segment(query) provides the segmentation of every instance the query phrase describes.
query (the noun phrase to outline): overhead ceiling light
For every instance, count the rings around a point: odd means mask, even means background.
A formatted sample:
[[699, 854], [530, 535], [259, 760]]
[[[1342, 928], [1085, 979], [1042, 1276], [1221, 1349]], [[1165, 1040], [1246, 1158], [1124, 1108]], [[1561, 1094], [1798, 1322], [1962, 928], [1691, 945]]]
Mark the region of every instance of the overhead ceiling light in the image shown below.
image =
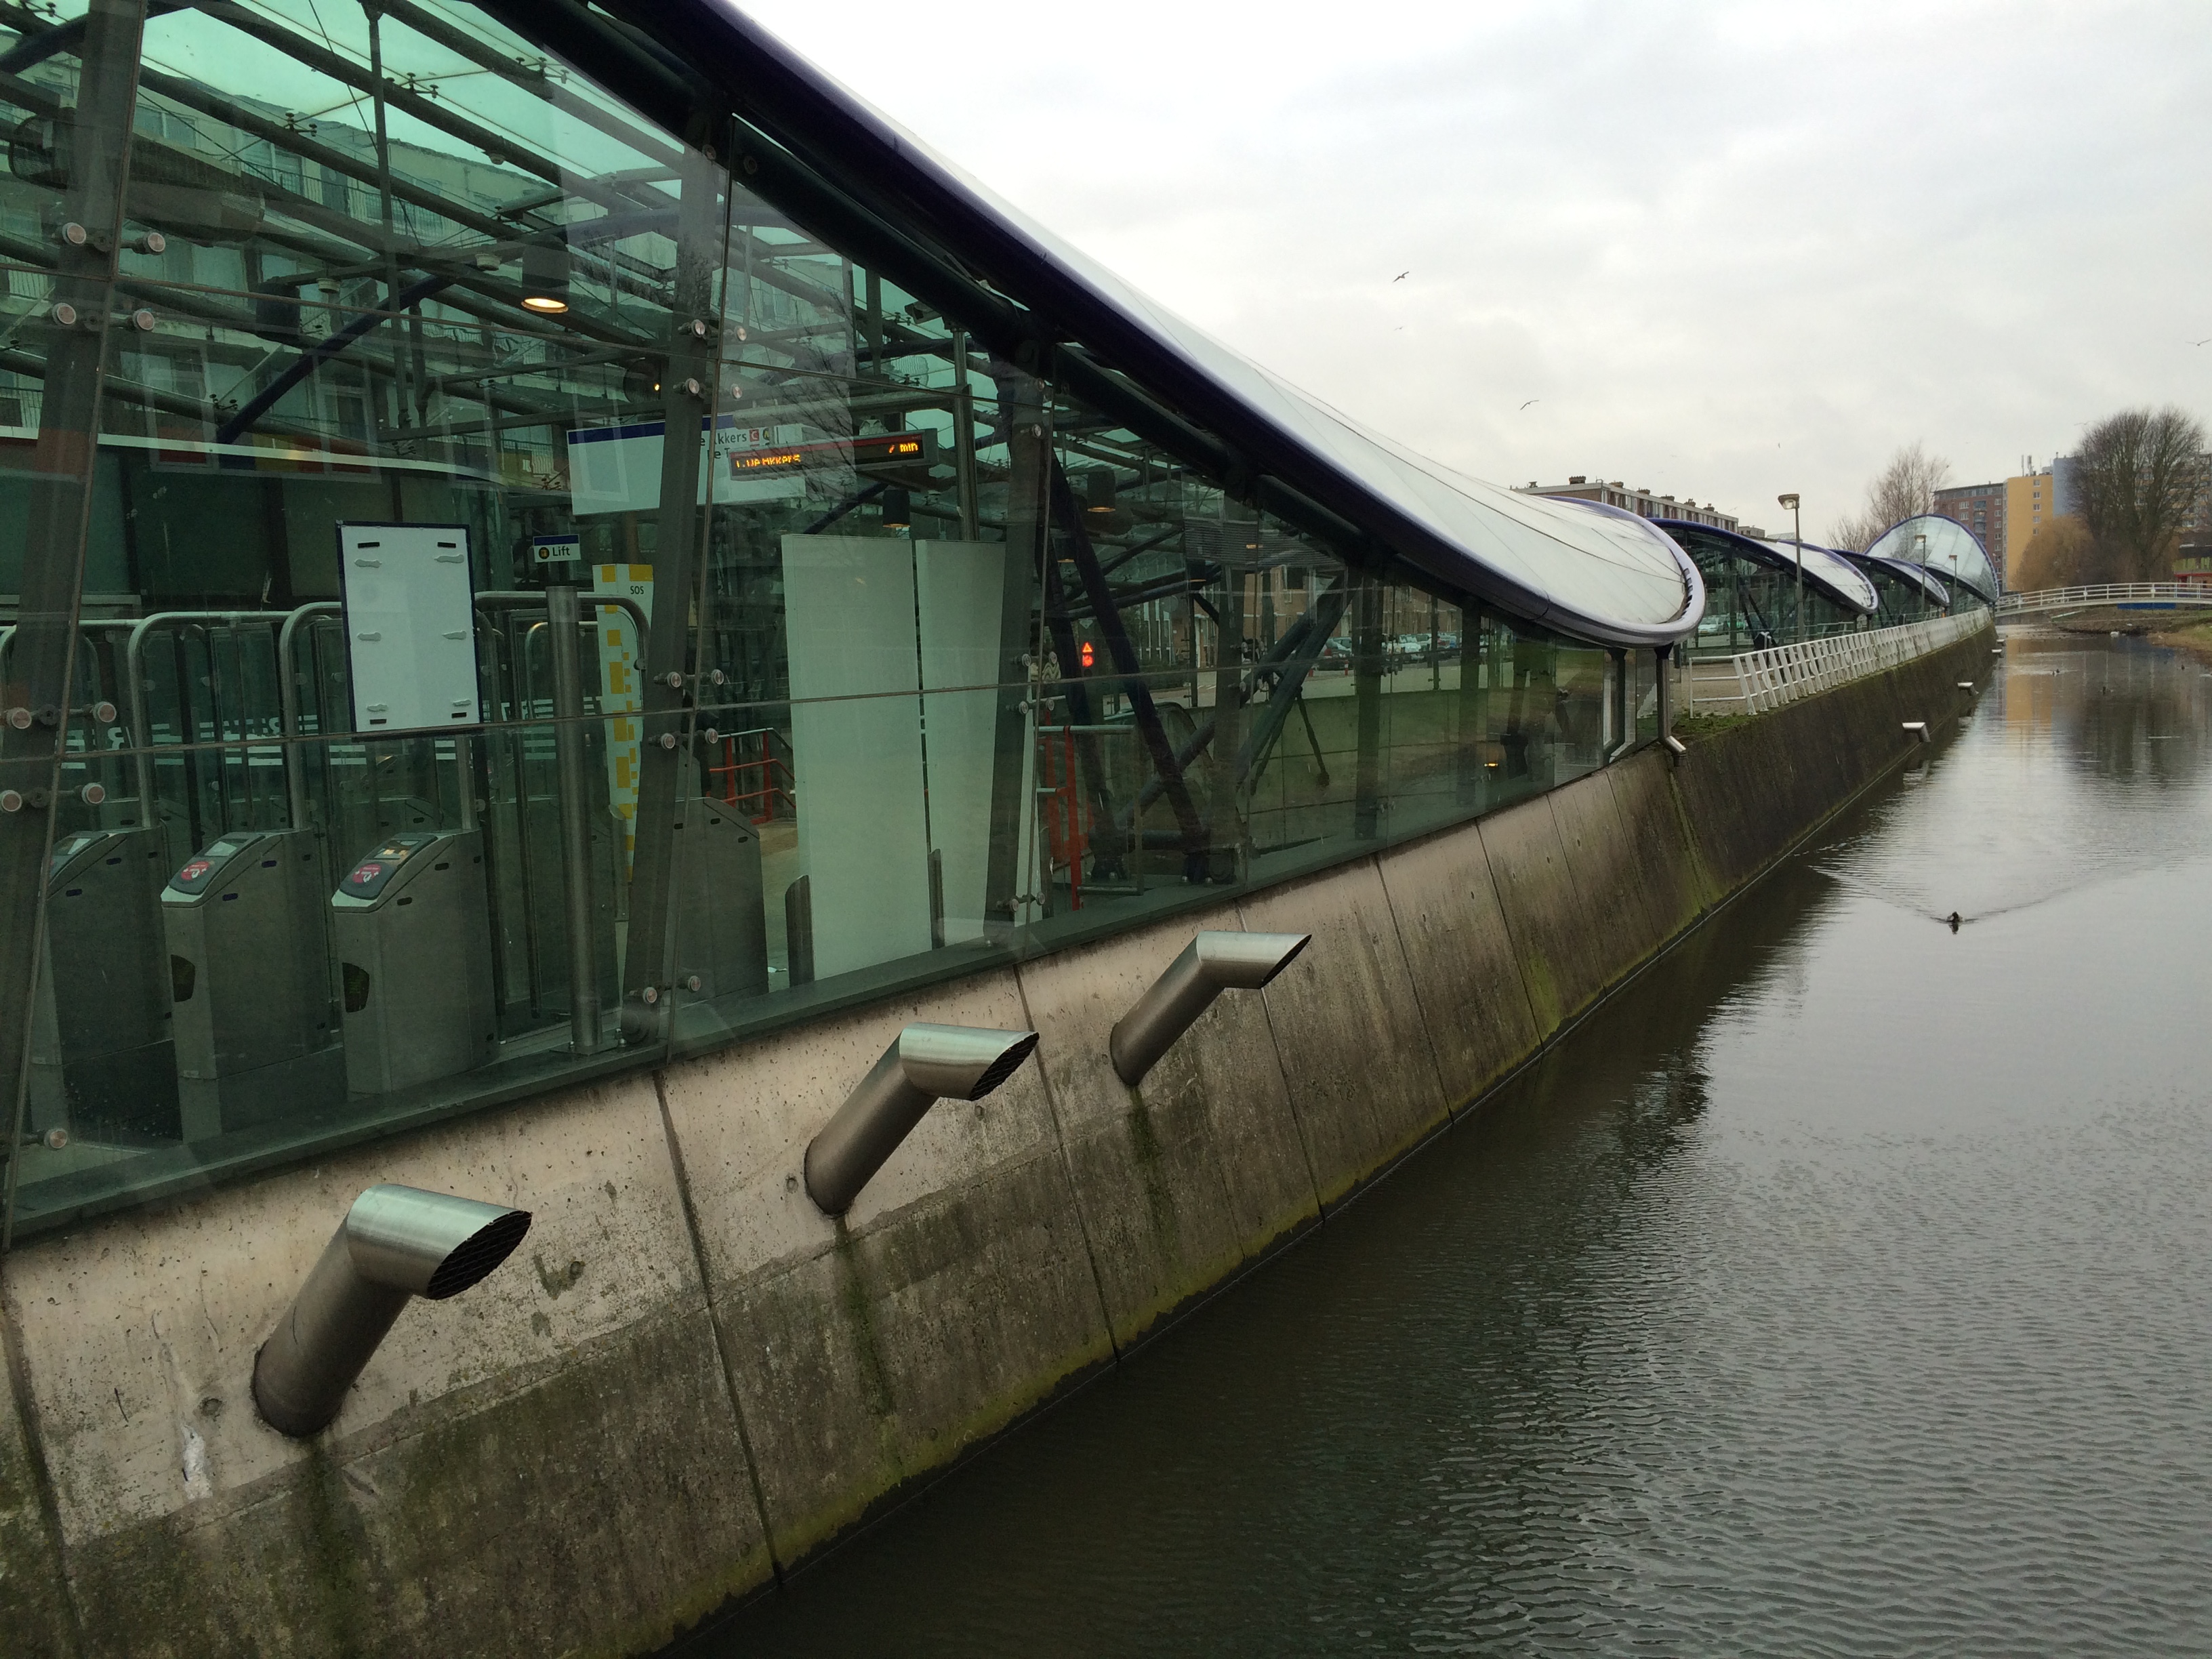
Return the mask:
[[1116, 509], [1117, 476], [1110, 467], [1099, 467], [1091, 470], [1086, 479], [1086, 512], [1097, 515], [1111, 515]]
[[911, 517], [910, 495], [908, 490], [902, 487], [891, 486], [884, 489], [881, 499], [882, 521], [886, 529], [905, 529], [910, 527]]
[[558, 315], [568, 311], [569, 252], [565, 242], [551, 244], [531, 244], [524, 249], [522, 266], [523, 297], [520, 303], [526, 309], [543, 315]]

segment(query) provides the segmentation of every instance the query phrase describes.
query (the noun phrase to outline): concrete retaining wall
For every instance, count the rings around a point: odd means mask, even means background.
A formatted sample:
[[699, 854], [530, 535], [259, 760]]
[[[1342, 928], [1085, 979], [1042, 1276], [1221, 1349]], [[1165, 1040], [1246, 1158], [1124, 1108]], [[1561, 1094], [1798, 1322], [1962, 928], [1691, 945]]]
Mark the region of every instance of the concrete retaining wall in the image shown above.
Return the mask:
[[[1986, 632], [1921, 661], [1705, 737], [1675, 765], [1656, 750], [1488, 817], [1204, 913], [798, 1029], [669, 1070], [484, 1115], [22, 1248], [0, 1263], [0, 1652], [145, 1656], [641, 1652], [745, 1591], [1156, 1330], [1164, 1316], [1320, 1221], [1910, 752], [1901, 721], [1955, 718], [1990, 661]], [[467, 1297], [405, 1314], [328, 1432], [301, 1446], [259, 1423], [247, 1390], [252, 1358], [355, 1193], [386, 1179], [523, 1205], [538, 1218], [521, 1255]], [[940, 1103], [840, 1223], [817, 1212], [799, 1181], [805, 1144], [902, 1023], [917, 1018], [1041, 1030], [1040, 1060], [981, 1103]], [[1266, 993], [1224, 997], [1136, 1091], [1106, 1064], [1107, 1029], [1198, 927], [1313, 931], [1314, 945]]]

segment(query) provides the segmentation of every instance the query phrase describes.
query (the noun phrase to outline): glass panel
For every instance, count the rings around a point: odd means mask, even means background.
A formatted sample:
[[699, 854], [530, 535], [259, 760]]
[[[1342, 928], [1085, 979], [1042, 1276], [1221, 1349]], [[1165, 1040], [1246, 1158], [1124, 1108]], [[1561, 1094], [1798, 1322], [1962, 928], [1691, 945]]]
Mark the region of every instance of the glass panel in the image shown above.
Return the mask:
[[[102, 0], [18, 14], [22, 31], [7, 52], [8, 167], [0, 181], [0, 1056], [1, 1243], [4, 1244], [20, 1187], [64, 1152], [70, 1114], [56, 1060], [64, 1033], [100, 1016], [98, 1004], [71, 1006], [58, 996], [58, 984], [87, 956], [49, 910], [47, 872], [112, 779], [106, 760], [115, 689], [93, 646], [128, 578], [127, 533], [112, 497], [113, 459], [98, 441], [102, 377], [112, 369], [112, 343], [131, 330], [113, 284], [119, 191], [131, 143], [131, 88], [142, 25], [134, 8]], [[143, 951], [127, 967], [150, 975], [152, 961]], [[157, 1035], [142, 1026], [129, 1036], [142, 1046]]]
[[[714, 423], [722, 395], [714, 341], [727, 230], [721, 171], [465, 8], [377, 10], [283, 4], [161, 14], [147, 22], [122, 186], [117, 300], [86, 519], [88, 600], [76, 671], [83, 696], [115, 711], [76, 736], [66, 781], [100, 783], [105, 800], [70, 794], [46, 890], [52, 919], [34, 1093], [73, 1139], [21, 1160], [15, 1220], [37, 1226], [128, 1189], [155, 1192], [368, 1124], [397, 1125], [650, 1057], [665, 1041], [652, 1018], [618, 1021], [625, 989], [670, 984], [669, 890], [629, 881], [641, 799], [665, 844], [685, 795], [682, 747], [650, 745], [653, 567], [686, 568], [704, 524], [704, 448], [662, 466], [660, 431]], [[5, 190], [11, 234], [42, 225], [66, 264], [85, 126], [48, 162], [17, 125]], [[57, 415], [33, 374], [40, 324], [15, 330], [0, 410], [25, 432]], [[33, 87], [93, 86], [64, 48], [21, 74]], [[55, 270], [9, 276], [19, 307], [60, 292]], [[692, 607], [679, 576], [671, 647], [682, 664]]]

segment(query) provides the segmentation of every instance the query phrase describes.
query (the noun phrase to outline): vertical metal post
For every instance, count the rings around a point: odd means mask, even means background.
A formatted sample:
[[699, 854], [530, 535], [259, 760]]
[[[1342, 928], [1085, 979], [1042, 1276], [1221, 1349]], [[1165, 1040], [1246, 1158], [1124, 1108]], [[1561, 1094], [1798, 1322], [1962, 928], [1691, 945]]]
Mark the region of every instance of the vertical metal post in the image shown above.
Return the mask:
[[[82, 44], [76, 106], [55, 115], [55, 151], [69, 160], [64, 217], [94, 232], [81, 244], [62, 241], [57, 246], [39, 434], [31, 464], [12, 672], [0, 689], [0, 708], [27, 710], [27, 726], [0, 718], [0, 786], [21, 796], [22, 810], [0, 813], [0, 1103], [5, 1103], [9, 1146], [20, 1147], [27, 1097], [29, 1035], [45, 923], [45, 897], [82, 603], [82, 565], [106, 368], [106, 325], [111, 308], [145, 13], [144, 0], [90, 0]], [[10, 1155], [0, 1209], [0, 1251], [9, 1245], [21, 1157]]]
[[969, 383], [968, 335], [963, 331], [954, 332], [951, 343], [955, 378], [953, 404], [956, 474], [962, 538], [971, 543], [978, 538], [978, 489], [973, 392]]
[[[365, 6], [368, 33], [374, 147], [376, 155], [386, 289], [385, 304], [387, 309], [395, 305], [401, 289], [397, 254], [384, 76], [380, 43], [380, 12], [374, 3]], [[396, 339], [392, 362], [395, 398], [402, 428], [420, 424], [407, 372], [407, 353]], [[368, 407], [373, 410], [375, 404], [374, 378], [364, 370]]]
[[[1243, 665], [1245, 625], [1243, 547], [1237, 544], [1243, 532], [1232, 525], [1225, 526], [1221, 556], [1223, 594], [1219, 610], [1218, 647], [1214, 674], [1214, 756], [1224, 758], [1239, 754], [1243, 733], [1244, 678]], [[1237, 808], [1243, 781], [1234, 766], [1216, 764], [1208, 816], [1209, 843], [1205, 854], [1204, 878], [1223, 882], [1235, 881], [1243, 874], [1238, 866], [1243, 846], [1243, 816]], [[1186, 870], [1187, 879], [1197, 872]]]
[[[996, 368], [1010, 462], [997, 663], [992, 775], [983, 924], [987, 940], [1002, 944], [1012, 936], [1023, 876], [1019, 865], [1023, 828], [1033, 817], [1034, 803], [1022, 795], [1029, 758], [1033, 653], [1042, 653], [1036, 631], [1036, 597], [1046, 551], [1049, 457], [1047, 411], [1041, 382], [1008, 363]], [[968, 399], [965, 336], [957, 337], [962, 392], [959, 406], [967, 410], [960, 443], [963, 533], [971, 537], [975, 472], [972, 400]]]
[[1481, 683], [1483, 627], [1481, 610], [1471, 604], [1462, 607], [1459, 668], [1458, 723], [1456, 759], [1457, 799], [1460, 805], [1480, 810], [1486, 805], [1487, 775], [1482, 747], [1487, 738], [1487, 691]]
[[868, 374], [871, 379], [880, 381], [883, 377], [885, 336], [881, 296], [881, 283], [879, 273], [872, 266], [864, 273], [864, 321], [869, 362]]
[[725, 243], [721, 170], [694, 142], [683, 153], [672, 318], [673, 334], [665, 374], [665, 437], [656, 525], [653, 608], [646, 652], [640, 771], [627, 951], [623, 965], [625, 1039], [641, 1044], [659, 1039], [672, 925], [673, 845], [689, 710], [684, 687], [702, 533], [699, 502], [702, 422], [715, 408], [717, 350], [713, 308], [714, 279]]
[[597, 1053], [601, 1046], [600, 1005], [593, 927], [592, 870], [586, 799], [587, 756], [583, 726], [583, 695], [577, 647], [581, 616], [577, 589], [564, 584], [547, 586], [549, 643], [552, 658], [555, 740], [567, 934], [572, 1049], [580, 1055]]
[[1796, 559], [1796, 603], [1797, 642], [1802, 643], [1806, 638], [1802, 529], [1802, 512], [1798, 501], [1793, 495], [1792, 505]]
[[1357, 839], [1371, 839], [1379, 835], [1382, 789], [1380, 748], [1383, 662], [1382, 631], [1382, 590], [1380, 576], [1371, 570], [1358, 573], [1354, 611], [1354, 661], [1357, 739], [1354, 830]]

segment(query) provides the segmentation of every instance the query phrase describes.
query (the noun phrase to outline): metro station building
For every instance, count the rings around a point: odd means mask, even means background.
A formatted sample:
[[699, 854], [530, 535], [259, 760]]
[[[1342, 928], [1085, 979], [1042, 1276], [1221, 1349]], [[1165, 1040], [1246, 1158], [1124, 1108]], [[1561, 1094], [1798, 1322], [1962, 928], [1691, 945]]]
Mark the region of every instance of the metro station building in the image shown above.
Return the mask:
[[1706, 585], [1686, 546], [1645, 517], [1484, 483], [1380, 437], [1155, 307], [722, 6], [445, 0], [3, 8], [0, 384], [0, 1051], [20, 1147], [7, 1166], [7, 1231], [17, 1238], [374, 1137], [689, 1054], [1279, 882], [1496, 809], [1606, 765], [1661, 735], [1662, 661], [1707, 614]]

